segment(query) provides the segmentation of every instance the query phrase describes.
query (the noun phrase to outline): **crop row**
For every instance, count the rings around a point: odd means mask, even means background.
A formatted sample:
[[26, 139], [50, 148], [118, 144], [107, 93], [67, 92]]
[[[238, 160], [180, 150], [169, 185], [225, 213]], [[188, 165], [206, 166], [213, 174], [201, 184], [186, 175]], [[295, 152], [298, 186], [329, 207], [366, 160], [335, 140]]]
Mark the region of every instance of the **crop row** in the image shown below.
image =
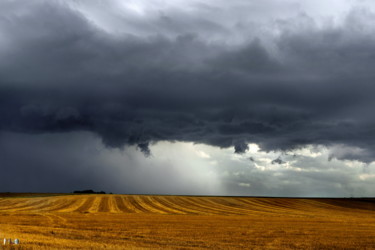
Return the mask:
[[222, 197], [202, 197], [180, 196], [159, 196], [137, 195], [69, 195], [65, 196], [46, 197], [28, 198], [4, 198], [0, 199], [0, 212], [32, 212], [36, 213], [45, 212], [50, 212], [69, 213], [73, 212], [86, 213], [139, 213], [162, 214], [222, 215], [249, 215], [254, 214], [267, 215], [272, 214], [307, 215], [311, 213], [332, 211], [332, 213], [341, 212], [341, 213], [350, 212], [354, 209], [364, 213], [375, 209], [374, 203], [364, 203], [359, 201], [353, 205], [353, 201], [349, 202], [345, 200], [307, 199], [267, 198]]

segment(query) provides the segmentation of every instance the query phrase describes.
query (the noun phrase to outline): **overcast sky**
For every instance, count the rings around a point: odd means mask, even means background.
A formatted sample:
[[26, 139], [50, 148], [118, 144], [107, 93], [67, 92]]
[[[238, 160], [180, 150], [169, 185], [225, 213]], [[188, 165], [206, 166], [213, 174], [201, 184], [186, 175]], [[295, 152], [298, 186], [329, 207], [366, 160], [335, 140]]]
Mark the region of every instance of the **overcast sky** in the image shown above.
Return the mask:
[[375, 196], [375, 97], [375, 2], [368, 0], [231, 0], [126, 0], [30, 0], [1, 0], [0, 5], [0, 166], [1, 174], [0, 191], [47, 192], [69, 192], [80, 189], [92, 189], [120, 193], [138, 193], [279, 196]]

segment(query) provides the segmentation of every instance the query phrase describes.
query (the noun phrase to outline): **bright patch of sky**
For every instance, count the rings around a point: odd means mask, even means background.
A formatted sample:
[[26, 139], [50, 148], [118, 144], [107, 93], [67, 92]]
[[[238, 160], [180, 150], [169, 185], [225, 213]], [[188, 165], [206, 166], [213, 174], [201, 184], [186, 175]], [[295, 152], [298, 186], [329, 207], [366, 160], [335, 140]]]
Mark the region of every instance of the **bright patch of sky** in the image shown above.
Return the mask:
[[330, 148], [319, 146], [310, 146], [288, 152], [262, 152], [257, 144], [249, 144], [249, 150], [243, 154], [233, 154], [233, 148], [222, 149], [206, 145], [180, 142], [173, 143], [167, 142], [160, 142], [150, 147], [153, 154], [152, 161], [162, 161], [174, 166], [183, 174], [189, 172], [189, 176], [196, 176], [197, 183], [202, 182], [220, 185], [221, 193], [227, 195], [252, 195], [281, 196], [347, 196], [370, 195], [374, 187], [373, 181], [375, 174], [375, 164], [368, 165], [357, 161], [339, 160], [333, 157]]

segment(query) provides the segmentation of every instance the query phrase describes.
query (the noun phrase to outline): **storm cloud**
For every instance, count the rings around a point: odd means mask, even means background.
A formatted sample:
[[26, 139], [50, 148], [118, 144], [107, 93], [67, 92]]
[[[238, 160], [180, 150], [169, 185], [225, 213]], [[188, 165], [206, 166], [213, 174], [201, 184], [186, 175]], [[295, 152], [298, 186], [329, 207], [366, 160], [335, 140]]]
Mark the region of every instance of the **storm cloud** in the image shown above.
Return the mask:
[[[118, 25], [119, 32], [110, 32], [102, 29], [80, 11], [79, 6], [56, 1], [34, 1], [23, 6], [17, 1], [4, 1], [2, 5], [0, 28], [0, 56], [0, 102], [1, 130], [28, 133], [39, 133], [84, 130], [99, 134], [106, 145], [113, 147], [136, 145], [144, 152], [148, 152], [148, 144], [162, 140], [177, 141], [190, 141], [224, 147], [234, 146], [239, 153], [246, 150], [244, 143], [257, 142], [266, 150], [286, 150], [310, 144], [343, 144], [373, 151], [374, 119], [371, 114], [374, 101], [373, 71], [374, 57], [374, 13], [364, 9], [352, 9], [339, 24], [319, 24], [306, 14], [299, 14], [289, 19], [278, 19], [269, 21], [277, 35], [264, 34], [250, 26], [246, 31], [246, 23], [237, 23], [245, 32], [243, 41], [236, 43], [227, 42], [223, 37], [231, 34], [219, 20], [193, 16], [187, 21], [189, 16], [166, 12], [138, 18], [125, 17], [122, 22], [141, 31], [133, 33]], [[210, 42], [204, 34], [218, 33], [218, 39]], [[368, 162], [374, 159], [371, 154], [366, 157], [347, 155]], [[149, 35], [141, 34], [143, 24]], [[105, 4], [94, 0], [95, 4]]]
[[330, 158], [353, 160], [369, 163], [375, 160], [374, 130], [375, 118], [373, 114], [375, 86], [373, 82], [375, 78], [375, 12], [365, 6], [366, 2], [348, 1], [343, 4], [333, 1], [337, 12], [325, 13], [326, 8], [314, 9], [309, 1], [230, 1], [191, 1], [175, 4], [152, 1], [147, 4], [134, 1], [47, 1], [39, 0], [27, 2], [8, 0], [0, 2], [0, 132], [37, 135], [86, 131], [97, 135], [108, 148], [136, 147], [146, 155], [153, 155], [150, 146], [160, 141], [199, 143], [224, 148], [233, 147], [235, 152], [242, 154], [249, 149], [248, 143], [257, 143], [263, 151], [289, 151], [312, 145], [332, 147]]

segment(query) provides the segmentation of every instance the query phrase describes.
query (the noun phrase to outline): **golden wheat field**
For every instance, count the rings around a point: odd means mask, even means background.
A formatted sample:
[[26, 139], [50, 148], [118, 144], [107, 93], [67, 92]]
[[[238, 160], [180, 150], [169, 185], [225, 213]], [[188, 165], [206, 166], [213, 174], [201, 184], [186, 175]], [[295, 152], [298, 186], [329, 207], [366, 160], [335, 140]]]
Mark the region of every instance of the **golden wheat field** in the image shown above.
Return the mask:
[[169, 196], [133, 195], [35, 195], [21, 194], [17, 195], [0, 195], [0, 238], [20, 238], [20, 244], [15, 248], [52, 249], [72, 249], [77, 248], [106, 249], [147, 249], [151, 248], [176, 249], [204, 248], [217, 249], [243, 248], [254, 249], [375, 249], [375, 199], [329, 199], [271, 198], [218, 197]]

